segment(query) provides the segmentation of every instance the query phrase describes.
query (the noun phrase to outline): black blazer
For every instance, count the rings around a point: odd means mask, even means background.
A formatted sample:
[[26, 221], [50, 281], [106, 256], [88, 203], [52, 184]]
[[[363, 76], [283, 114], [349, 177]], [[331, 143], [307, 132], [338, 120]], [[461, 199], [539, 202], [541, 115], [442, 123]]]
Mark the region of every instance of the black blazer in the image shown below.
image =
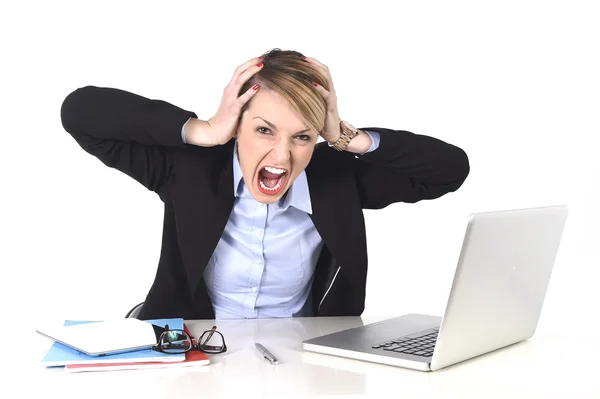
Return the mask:
[[[196, 114], [160, 100], [153, 100], [119, 89], [88, 86], [75, 90], [66, 97], [61, 108], [62, 124], [82, 148], [108, 166], [122, 171], [158, 195], [164, 204], [164, 221], [161, 253], [156, 275], [139, 317], [143, 319], [178, 317], [186, 319], [201, 319], [214, 318], [214, 311], [201, 275], [223, 232], [234, 203], [233, 184], [233, 139], [224, 145], [211, 147], [189, 145], [182, 142], [181, 129], [185, 122]], [[355, 316], [363, 313], [367, 270], [367, 249], [363, 209], [380, 209], [397, 202], [413, 203], [421, 200], [437, 198], [456, 190], [463, 184], [470, 170], [468, 157], [462, 149], [435, 138], [400, 130], [368, 127], [360, 129], [378, 132], [381, 138], [379, 149], [360, 156], [345, 151], [339, 152], [324, 143], [318, 143], [306, 171], [313, 211], [310, 216], [324, 243], [316, 268], [312, 286], [313, 310], [315, 316]]]

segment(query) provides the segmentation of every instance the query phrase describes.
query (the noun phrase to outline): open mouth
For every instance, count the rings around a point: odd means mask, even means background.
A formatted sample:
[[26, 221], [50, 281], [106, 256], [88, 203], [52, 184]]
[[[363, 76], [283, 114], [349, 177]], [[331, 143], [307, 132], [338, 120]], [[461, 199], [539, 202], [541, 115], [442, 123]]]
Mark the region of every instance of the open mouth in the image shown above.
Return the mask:
[[271, 195], [275, 195], [279, 193], [284, 186], [287, 179], [288, 173], [287, 169], [273, 168], [275, 167], [266, 166], [261, 169], [258, 174], [257, 181], [257, 185], [260, 192], [264, 194]]

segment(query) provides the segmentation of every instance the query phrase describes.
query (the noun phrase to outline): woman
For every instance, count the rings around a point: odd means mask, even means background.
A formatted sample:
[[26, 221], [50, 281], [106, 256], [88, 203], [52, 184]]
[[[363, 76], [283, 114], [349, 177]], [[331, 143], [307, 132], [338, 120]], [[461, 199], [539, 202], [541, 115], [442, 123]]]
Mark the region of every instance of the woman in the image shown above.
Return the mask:
[[[239, 65], [224, 92], [217, 114], [206, 121], [199, 120], [196, 114], [160, 100], [152, 100], [118, 89], [89, 86], [75, 90], [64, 101], [61, 110], [62, 124], [83, 149], [111, 167], [123, 172], [158, 194], [164, 203], [163, 246], [155, 279], [138, 318], [145, 319], [180, 317], [187, 319], [360, 315], [364, 308], [367, 262], [366, 237], [362, 209], [381, 209], [392, 203], [434, 199], [459, 189], [469, 173], [469, 162], [464, 150], [432, 137], [383, 128], [356, 129], [339, 117], [335, 90], [327, 66], [297, 52], [276, 49]], [[317, 144], [319, 134], [324, 140]]]

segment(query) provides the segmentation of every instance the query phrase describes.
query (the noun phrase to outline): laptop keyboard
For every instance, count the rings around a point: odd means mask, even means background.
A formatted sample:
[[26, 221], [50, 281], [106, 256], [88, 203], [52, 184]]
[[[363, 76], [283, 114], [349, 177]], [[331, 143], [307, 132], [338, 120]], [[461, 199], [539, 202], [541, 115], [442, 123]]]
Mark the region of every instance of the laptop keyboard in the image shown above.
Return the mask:
[[428, 330], [421, 335], [410, 337], [402, 337], [389, 340], [373, 346], [372, 349], [380, 349], [382, 350], [408, 354], [425, 357], [431, 357], [433, 353], [438, 334], [439, 329], [432, 330]]

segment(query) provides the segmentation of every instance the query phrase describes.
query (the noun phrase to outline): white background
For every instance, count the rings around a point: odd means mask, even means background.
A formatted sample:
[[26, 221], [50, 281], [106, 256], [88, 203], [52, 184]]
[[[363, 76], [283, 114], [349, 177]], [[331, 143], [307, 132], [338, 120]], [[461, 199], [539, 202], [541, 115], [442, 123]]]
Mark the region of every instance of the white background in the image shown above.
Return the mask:
[[599, 15], [592, 2], [464, 2], [369, 2], [264, 1], [216, 2], [92, 2], [38, 1], [2, 6], [0, 26], [2, 33], [2, 150], [1, 291], [2, 314], [22, 318], [28, 327], [42, 320], [95, 319], [124, 316], [131, 306], [143, 300], [153, 280], [159, 256], [162, 230], [162, 204], [156, 195], [84, 152], [61, 126], [60, 107], [64, 98], [74, 89], [87, 85], [115, 87], [170, 102], [208, 119], [216, 110], [224, 87], [237, 65], [274, 47], [297, 50], [328, 65], [337, 89], [341, 116], [357, 126], [380, 126], [430, 135], [462, 147], [470, 156], [471, 174], [461, 189], [440, 199], [413, 204], [395, 204], [383, 210], [366, 212], [370, 264], [365, 315], [397, 315], [409, 312], [442, 314], [470, 212], [564, 204], [570, 205], [570, 214], [550, 285], [539, 328], [557, 331], [576, 327], [597, 328], [600, 224], [597, 147], [599, 128], [600, 63], [598, 59]]

